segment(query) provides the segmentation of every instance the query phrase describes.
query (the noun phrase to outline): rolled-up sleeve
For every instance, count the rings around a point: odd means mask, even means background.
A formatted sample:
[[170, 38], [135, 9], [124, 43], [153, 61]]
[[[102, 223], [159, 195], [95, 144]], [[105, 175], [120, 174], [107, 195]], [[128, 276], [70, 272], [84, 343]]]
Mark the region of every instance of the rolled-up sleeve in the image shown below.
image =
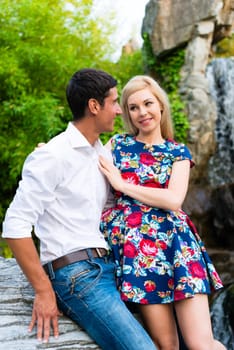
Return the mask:
[[42, 215], [45, 209], [54, 199], [54, 191], [58, 183], [59, 171], [58, 172], [59, 163], [55, 156], [48, 151], [46, 145], [40, 149], [35, 151], [28, 156], [24, 164], [22, 172], [22, 179], [20, 182], [14, 198], [7, 211], [3, 223], [2, 238], [22, 238], [31, 236], [33, 226], [35, 225], [40, 215]]

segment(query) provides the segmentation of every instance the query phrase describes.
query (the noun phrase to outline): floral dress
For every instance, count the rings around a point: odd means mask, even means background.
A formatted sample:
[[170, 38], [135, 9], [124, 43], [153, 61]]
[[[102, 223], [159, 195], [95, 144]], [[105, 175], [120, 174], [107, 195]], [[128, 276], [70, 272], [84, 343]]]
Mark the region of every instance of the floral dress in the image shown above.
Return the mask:
[[[191, 220], [183, 210], [174, 211], [151, 207], [122, 193], [115, 191], [116, 206], [107, 210], [102, 214], [101, 227], [112, 249], [117, 266], [117, 276], [118, 286], [123, 300], [143, 304], [156, 304], [167, 303], [191, 297], [198, 293], [210, 294], [211, 290], [222, 288], [222, 283]], [[193, 166], [189, 149], [183, 144], [179, 144], [172, 140], [167, 140], [162, 144], [150, 146], [136, 140], [134, 136], [123, 134], [112, 137], [112, 151], [114, 163], [120, 170], [123, 178], [130, 183], [153, 188], [168, 188], [172, 167], [174, 162], [188, 159]]]

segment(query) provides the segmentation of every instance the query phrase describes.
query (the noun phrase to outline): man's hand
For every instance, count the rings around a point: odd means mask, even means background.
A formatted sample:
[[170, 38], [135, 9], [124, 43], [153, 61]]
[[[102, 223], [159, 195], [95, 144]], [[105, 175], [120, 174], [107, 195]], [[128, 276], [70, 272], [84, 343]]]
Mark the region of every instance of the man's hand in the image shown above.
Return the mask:
[[33, 327], [37, 324], [37, 336], [38, 340], [42, 340], [47, 343], [50, 335], [50, 327], [52, 327], [53, 333], [56, 338], [59, 334], [58, 327], [58, 317], [60, 314], [57, 307], [55, 294], [50, 281], [42, 266], [32, 237], [26, 237], [24, 238], [14, 239], [8, 238], [7, 242], [22, 270], [34, 288], [35, 296], [31, 321], [28, 330], [32, 331]]
[[46, 343], [48, 342], [50, 334], [50, 327], [52, 327], [54, 337], [57, 338], [59, 334], [58, 323], [58, 318], [61, 314], [57, 307], [55, 295], [53, 291], [49, 292], [41, 292], [36, 294], [35, 296], [32, 314], [32, 318], [28, 329], [30, 333], [37, 323], [37, 339]]

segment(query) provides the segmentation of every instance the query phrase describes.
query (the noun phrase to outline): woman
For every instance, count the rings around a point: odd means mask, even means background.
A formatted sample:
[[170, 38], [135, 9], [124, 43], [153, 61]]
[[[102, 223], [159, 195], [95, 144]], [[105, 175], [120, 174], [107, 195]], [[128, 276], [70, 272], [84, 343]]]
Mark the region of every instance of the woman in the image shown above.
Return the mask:
[[220, 350], [226, 348], [219, 342], [214, 340], [209, 313], [208, 296], [211, 291], [222, 288], [222, 283], [192, 222], [181, 208], [187, 192], [190, 167], [194, 164], [187, 146], [173, 142], [173, 131], [169, 105], [166, 94], [154, 80], [147, 76], [136, 76], [129, 81], [122, 91], [122, 107], [124, 120], [128, 133], [114, 136], [107, 145], [112, 151], [115, 166], [100, 156], [100, 169], [110, 182], [115, 191], [116, 206], [103, 213], [101, 226], [109, 241], [118, 264], [118, 281], [122, 299], [129, 302], [137, 303], [146, 327], [158, 348], [162, 350], [180, 349], [173, 309], [175, 310], [178, 321], [185, 343], [190, 350]]

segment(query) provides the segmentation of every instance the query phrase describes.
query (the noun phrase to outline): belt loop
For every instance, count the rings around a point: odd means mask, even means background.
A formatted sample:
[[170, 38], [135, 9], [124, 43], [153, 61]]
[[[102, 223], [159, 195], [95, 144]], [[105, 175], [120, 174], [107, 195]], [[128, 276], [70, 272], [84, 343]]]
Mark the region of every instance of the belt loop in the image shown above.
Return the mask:
[[48, 262], [47, 264], [48, 270], [48, 274], [51, 280], [55, 279], [55, 276], [52, 264], [52, 262]]
[[95, 248], [96, 251], [99, 257], [102, 258], [102, 255], [99, 249], [100, 248]]

